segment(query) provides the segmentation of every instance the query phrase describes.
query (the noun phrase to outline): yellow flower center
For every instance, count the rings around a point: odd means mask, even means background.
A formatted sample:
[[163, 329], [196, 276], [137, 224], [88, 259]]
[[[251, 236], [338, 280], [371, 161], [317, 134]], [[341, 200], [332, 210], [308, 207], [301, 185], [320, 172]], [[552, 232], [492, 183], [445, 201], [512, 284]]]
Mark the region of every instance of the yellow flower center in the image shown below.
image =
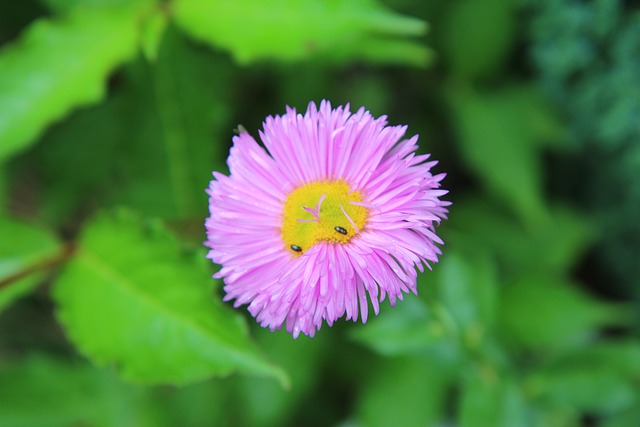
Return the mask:
[[368, 213], [367, 208], [354, 204], [363, 201], [361, 193], [357, 191], [352, 191], [347, 183], [343, 180], [333, 181], [313, 182], [293, 190], [287, 197], [284, 207], [284, 216], [282, 230], [282, 238], [288, 251], [295, 255], [299, 256], [318, 242], [347, 243], [364, 228]]

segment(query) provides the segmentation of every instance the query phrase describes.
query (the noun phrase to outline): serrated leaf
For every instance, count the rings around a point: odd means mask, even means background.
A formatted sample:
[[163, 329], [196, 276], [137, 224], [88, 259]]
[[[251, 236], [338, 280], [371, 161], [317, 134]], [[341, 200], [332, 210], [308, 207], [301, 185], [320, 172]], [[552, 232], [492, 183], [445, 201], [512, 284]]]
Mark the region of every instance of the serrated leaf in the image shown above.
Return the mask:
[[[409, 48], [403, 42], [393, 45], [393, 37], [422, 35], [426, 29], [425, 23], [417, 19], [399, 15], [387, 10], [374, 0], [282, 0], [275, 2], [263, 2], [252, 0], [210, 2], [205, 0], [176, 0], [172, 8], [177, 24], [189, 34], [214, 46], [228, 49], [241, 64], [263, 59], [299, 60], [319, 55], [337, 58], [360, 57], [396, 62], [415, 63], [417, 50], [426, 51], [425, 49]], [[385, 36], [385, 49], [372, 53], [370, 39]], [[400, 58], [391, 46], [397, 46], [407, 55]], [[362, 52], [358, 48], [363, 44], [370, 46]], [[426, 59], [426, 55], [421, 53], [420, 58]], [[237, 31], [244, 28], [251, 31]]]
[[47, 263], [57, 256], [60, 251], [60, 245], [56, 237], [49, 231], [16, 219], [0, 216], [0, 312], [18, 298], [28, 293], [40, 283], [46, 271]]
[[540, 277], [530, 276], [517, 281], [504, 289], [501, 301], [501, 327], [510, 340], [527, 347], [545, 349], [578, 346], [594, 335], [598, 327], [606, 325], [624, 325], [629, 320], [624, 307], [598, 300], [583, 291], [574, 284], [565, 279], [552, 277]]
[[268, 362], [248, 338], [246, 326], [242, 318], [224, 307], [212, 293], [213, 282], [202, 259], [183, 255], [175, 238], [157, 224], [145, 228], [130, 214], [121, 211], [118, 215], [102, 215], [92, 220], [83, 232], [75, 258], [70, 262], [56, 282], [54, 293], [58, 316], [69, 337], [81, 351], [99, 365], [116, 364], [123, 376], [133, 381], [150, 384], [161, 383], [185, 384], [217, 375], [226, 375], [235, 371], [278, 378], [283, 384], [287, 382], [286, 375]]
[[106, 79], [111, 71], [134, 54], [137, 46], [138, 9], [129, 4], [124, 6], [79, 8], [63, 18], [55, 20], [41, 19], [31, 24], [15, 43], [4, 47], [0, 52], [0, 142], [0, 160], [5, 158], [25, 148], [39, 136], [47, 126], [69, 113], [72, 109], [99, 101], [104, 96]]

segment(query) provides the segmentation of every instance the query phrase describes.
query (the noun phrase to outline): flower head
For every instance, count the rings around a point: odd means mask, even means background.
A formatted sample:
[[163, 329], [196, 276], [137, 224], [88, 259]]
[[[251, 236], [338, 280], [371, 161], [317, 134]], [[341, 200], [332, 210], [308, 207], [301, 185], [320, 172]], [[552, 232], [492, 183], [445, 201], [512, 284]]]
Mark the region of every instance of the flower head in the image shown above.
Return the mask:
[[439, 199], [448, 192], [438, 188], [445, 174], [432, 175], [430, 170], [437, 162], [425, 162], [430, 155], [416, 155], [418, 136], [403, 139], [407, 126], [387, 126], [386, 117], [375, 118], [363, 108], [352, 114], [348, 106], [332, 109], [329, 102], [322, 100], [319, 109], [312, 102], [303, 116], [290, 107], [283, 116], [267, 117], [260, 137], [266, 150], [243, 129], [234, 139], [228, 162], [230, 172], [228, 176], [216, 172], [208, 190], [210, 217], [206, 220], [208, 257], [222, 267], [214, 277], [224, 279], [225, 300], [235, 300], [235, 307], [248, 303], [248, 310], [263, 326], [274, 330], [286, 323], [286, 329], [296, 337], [301, 333], [313, 336], [325, 320], [330, 326], [340, 317], [367, 322], [369, 298], [376, 315], [381, 301], [388, 297], [392, 306], [408, 291], [416, 293], [417, 268], [422, 273], [425, 266], [438, 261], [440, 240], [433, 229], [446, 216], [448, 203]]

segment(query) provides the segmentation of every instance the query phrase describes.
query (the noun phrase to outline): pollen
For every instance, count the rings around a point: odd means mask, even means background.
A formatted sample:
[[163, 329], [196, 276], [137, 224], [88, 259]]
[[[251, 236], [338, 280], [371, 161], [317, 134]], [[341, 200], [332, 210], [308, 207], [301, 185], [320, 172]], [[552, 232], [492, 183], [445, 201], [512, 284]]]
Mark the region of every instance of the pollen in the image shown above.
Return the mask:
[[337, 244], [345, 244], [362, 231], [365, 226], [368, 215], [368, 209], [361, 205], [363, 201], [362, 194], [358, 191], [352, 191], [344, 180], [315, 182], [297, 188], [288, 195], [284, 204], [282, 238], [286, 249], [295, 256], [299, 256], [318, 242], [327, 242]]

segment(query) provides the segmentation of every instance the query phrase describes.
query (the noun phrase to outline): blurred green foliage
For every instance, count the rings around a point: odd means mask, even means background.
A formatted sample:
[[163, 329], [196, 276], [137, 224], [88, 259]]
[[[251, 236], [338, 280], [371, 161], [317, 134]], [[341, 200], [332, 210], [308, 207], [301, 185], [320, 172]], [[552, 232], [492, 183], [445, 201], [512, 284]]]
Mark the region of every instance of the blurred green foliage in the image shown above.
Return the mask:
[[[480, 1], [336, 0], [222, 1], [184, 0], [35, 0], [0, 3], [0, 258], [0, 426], [357, 426], [566, 427], [578, 426], [635, 427], [640, 419], [640, 261], [640, 121], [640, 29], [637, 5], [613, 0]], [[440, 160], [452, 201], [451, 218], [439, 230], [445, 241], [442, 260], [419, 278], [420, 296], [409, 295], [394, 308], [382, 303], [381, 314], [364, 325], [325, 326], [314, 339], [266, 331], [219, 301], [219, 286], [201, 247], [208, 201], [204, 192], [212, 170], [224, 170], [233, 128], [240, 122], [254, 135], [266, 115], [282, 113], [286, 104], [300, 108], [324, 98], [367, 108], [420, 134], [422, 149]]]
[[637, 7], [624, 7], [625, 2], [619, 0], [569, 1], [546, 0], [529, 3], [529, 10], [535, 17], [530, 28], [531, 48], [529, 54], [537, 70], [540, 86], [559, 107], [559, 111], [566, 119], [568, 136], [573, 143], [571, 155], [559, 167], [569, 167], [571, 161], [579, 160], [582, 165], [580, 174], [567, 175], [564, 191], [573, 193], [587, 210], [601, 221], [607, 231], [597, 247], [599, 255], [594, 261], [609, 268], [623, 287], [634, 289], [636, 296], [640, 295], [638, 251], [640, 251], [640, 182], [637, 177], [640, 166], [640, 86], [637, 79], [640, 74], [640, 12]]

